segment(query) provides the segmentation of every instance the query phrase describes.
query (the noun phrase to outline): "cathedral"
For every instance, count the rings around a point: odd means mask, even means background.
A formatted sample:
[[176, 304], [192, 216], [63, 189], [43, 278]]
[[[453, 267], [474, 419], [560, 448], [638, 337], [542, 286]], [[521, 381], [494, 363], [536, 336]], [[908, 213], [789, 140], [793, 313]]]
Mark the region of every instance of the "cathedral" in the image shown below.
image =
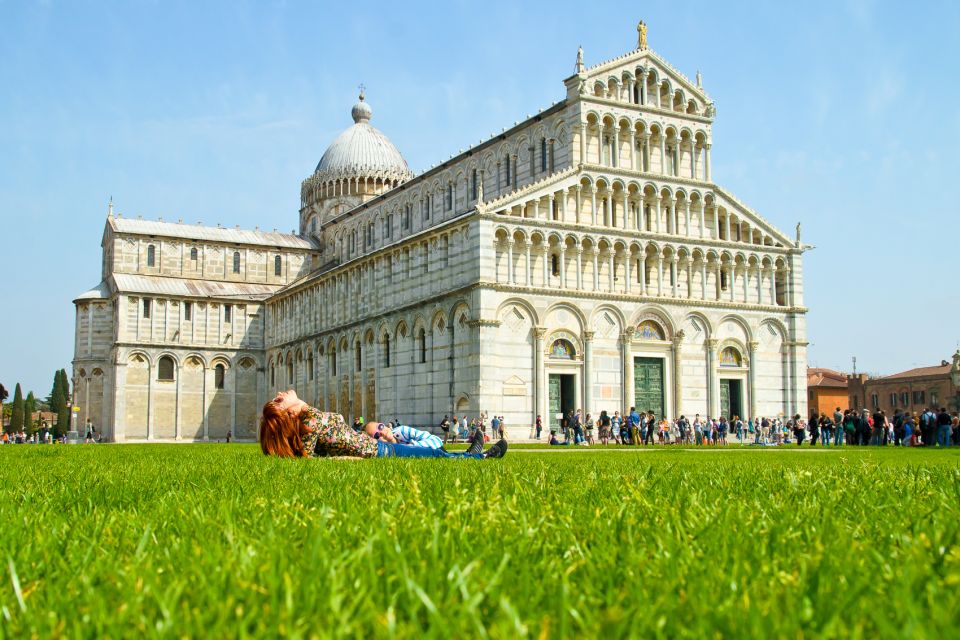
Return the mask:
[[790, 238], [714, 181], [711, 166], [712, 125], [718, 113], [698, 74], [692, 82], [647, 46], [646, 25], [640, 23], [635, 50], [588, 67], [580, 50], [560, 101], [416, 176], [388, 137], [372, 125], [374, 112], [362, 91], [351, 112], [353, 123], [332, 142], [300, 189], [299, 234], [128, 218], [109, 210], [102, 240], [102, 282], [77, 298], [73, 379], [80, 426], [89, 418], [108, 441], [256, 440], [258, 408], [279, 389], [294, 388], [309, 404], [352, 417], [434, 426], [446, 415], [503, 415], [509, 437], [526, 438], [539, 415], [548, 429], [567, 411], [652, 411], [661, 417], [806, 415], [806, 338], [800, 229]]

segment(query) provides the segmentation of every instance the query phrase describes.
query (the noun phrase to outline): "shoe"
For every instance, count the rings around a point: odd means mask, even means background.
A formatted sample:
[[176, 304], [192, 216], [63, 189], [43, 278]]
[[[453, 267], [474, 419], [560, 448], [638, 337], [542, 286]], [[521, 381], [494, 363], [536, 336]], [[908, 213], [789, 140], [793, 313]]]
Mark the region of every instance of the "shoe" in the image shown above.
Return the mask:
[[507, 440], [502, 439], [493, 445], [483, 454], [485, 458], [500, 458], [504, 457], [507, 451]]
[[478, 454], [483, 453], [483, 437], [482, 433], [478, 430], [471, 440], [470, 445], [466, 451], [466, 453], [471, 454]]

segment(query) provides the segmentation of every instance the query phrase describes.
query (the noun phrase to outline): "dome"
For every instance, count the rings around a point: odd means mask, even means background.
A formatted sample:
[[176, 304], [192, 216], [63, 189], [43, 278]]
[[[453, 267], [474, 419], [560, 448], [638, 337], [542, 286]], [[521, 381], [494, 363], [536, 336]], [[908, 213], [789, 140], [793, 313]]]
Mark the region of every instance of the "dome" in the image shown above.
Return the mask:
[[324, 180], [333, 180], [347, 178], [380, 178], [405, 181], [413, 175], [407, 163], [395, 146], [382, 132], [369, 124], [372, 114], [372, 110], [361, 91], [358, 103], [353, 106], [351, 114], [355, 124], [341, 133], [327, 149], [316, 168], [316, 176]]

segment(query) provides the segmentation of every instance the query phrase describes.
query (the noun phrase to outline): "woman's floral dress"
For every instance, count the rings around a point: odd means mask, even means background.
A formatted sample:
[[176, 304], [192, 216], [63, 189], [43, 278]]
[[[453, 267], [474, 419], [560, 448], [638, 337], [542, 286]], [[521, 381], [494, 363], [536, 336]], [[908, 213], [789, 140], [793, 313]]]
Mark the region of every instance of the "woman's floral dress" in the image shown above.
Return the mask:
[[376, 457], [378, 449], [377, 441], [366, 434], [354, 431], [340, 414], [319, 412], [316, 408], [308, 406], [302, 410], [299, 417], [307, 432], [303, 439], [304, 445], [308, 455], [320, 457], [331, 456], [354, 456], [366, 458]]

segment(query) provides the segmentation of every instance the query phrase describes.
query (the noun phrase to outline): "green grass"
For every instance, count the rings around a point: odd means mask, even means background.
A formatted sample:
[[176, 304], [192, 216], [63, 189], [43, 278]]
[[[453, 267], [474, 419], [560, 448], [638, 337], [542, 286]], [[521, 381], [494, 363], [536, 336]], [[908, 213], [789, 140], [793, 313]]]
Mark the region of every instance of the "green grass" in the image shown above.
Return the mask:
[[568, 455], [522, 452], [500, 461], [377, 460], [353, 461], [266, 459], [253, 445], [132, 445], [124, 446], [0, 447], [0, 634], [6, 637], [330, 637], [637, 637], [744, 638], [748, 637], [947, 638], [960, 635], [960, 451], [843, 450], [817, 455], [793, 452], [730, 451], [722, 455], [677, 450]]

